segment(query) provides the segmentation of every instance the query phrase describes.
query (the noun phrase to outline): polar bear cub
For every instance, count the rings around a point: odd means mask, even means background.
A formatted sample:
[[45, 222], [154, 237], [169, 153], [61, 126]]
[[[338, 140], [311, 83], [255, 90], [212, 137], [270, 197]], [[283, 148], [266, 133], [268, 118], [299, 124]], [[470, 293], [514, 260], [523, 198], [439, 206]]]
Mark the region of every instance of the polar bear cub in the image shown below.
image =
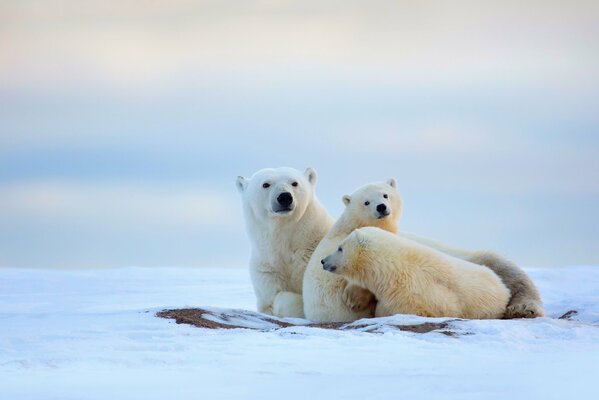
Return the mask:
[[511, 297], [506, 309], [504, 318], [508, 319], [517, 318], [534, 318], [544, 316], [544, 312], [543, 303], [539, 292], [534, 283], [524, 270], [514, 263], [503, 256], [491, 251], [485, 250], [471, 251], [453, 247], [431, 239], [420, 237], [410, 233], [400, 232], [399, 235], [412, 240], [446, 254], [470, 262], [487, 267], [500, 277], [503, 283], [507, 286], [511, 293]]
[[333, 221], [316, 197], [315, 192], [317, 177], [315, 169], [307, 168], [304, 173], [295, 169], [283, 167], [262, 169], [253, 174], [251, 178], [238, 177], [236, 183], [237, 188], [241, 194], [247, 232], [251, 243], [250, 274], [256, 297], [258, 311], [281, 317], [303, 317], [302, 285], [305, 270], [311, 255], [318, 244], [332, 225]]
[[376, 227], [367, 227], [356, 230], [345, 239], [334, 252], [321, 260], [323, 269], [348, 279], [352, 283], [362, 286], [373, 292], [378, 300], [375, 316], [386, 316], [399, 313], [412, 314], [429, 317], [453, 317], [475, 319], [503, 318], [511, 293], [498, 276], [486, 267], [450, 256], [406, 238], [397, 236]]
[[375, 297], [367, 290], [355, 285], [348, 285], [348, 281], [343, 276], [330, 274], [322, 269], [321, 259], [331, 253], [355, 229], [367, 226], [375, 226], [394, 233], [398, 231], [397, 222], [401, 214], [402, 204], [395, 179], [390, 179], [385, 182], [370, 183], [359, 188], [350, 195], [343, 196], [342, 200], [345, 205], [345, 210], [317, 247], [312, 256], [305, 272], [303, 290], [304, 312], [306, 319], [317, 322], [345, 322], [374, 316]]

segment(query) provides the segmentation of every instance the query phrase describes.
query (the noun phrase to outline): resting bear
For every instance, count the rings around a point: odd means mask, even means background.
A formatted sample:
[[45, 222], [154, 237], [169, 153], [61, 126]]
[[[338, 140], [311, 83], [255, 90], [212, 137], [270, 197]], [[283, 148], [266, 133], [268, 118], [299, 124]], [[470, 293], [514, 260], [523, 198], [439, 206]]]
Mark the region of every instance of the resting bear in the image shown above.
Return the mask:
[[282, 317], [303, 317], [302, 287], [304, 272], [313, 251], [334, 222], [315, 196], [317, 177], [316, 171], [311, 168], [306, 169], [304, 173], [291, 168], [270, 168], [258, 171], [248, 179], [241, 176], [237, 178], [236, 185], [242, 197], [246, 227], [252, 249], [250, 261], [250, 275], [257, 301], [257, 309], [261, 312]]
[[336, 251], [321, 260], [323, 269], [345, 278], [352, 283], [364, 287], [373, 292], [378, 301], [375, 313], [377, 317], [398, 314], [413, 314], [429, 317], [453, 317], [475, 319], [503, 318], [510, 296], [510, 292], [497, 275], [488, 268], [450, 256], [408, 239], [397, 236], [375, 227], [367, 227], [356, 230], [343, 240]]
[[498, 275], [511, 292], [511, 296], [503, 318], [509, 319], [516, 318], [534, 318], [544, 316], [544, 310], [542, 301], [538, 290], [533, 282], [527, 274], [517, 265], [511, 261], [500, 255], [488, 250], [470, 251], [451, 247], [433, 240], [416, 236], [412, 234], [399, 232], [399, 236], [407, 238], [451, 256], [456, 257], [475, 264], [482, 265], [488, 268]]
[[[359, 202], [360, 194], [356, 190], [354, 202], [351, 196], [344, 196], [343, 200], [347, 207], [335, 231], [330, 232], [328, 246], [325, 242], [310, 279], [304, 279], [304, 272], [314, 250], [333, 225], [333, 221], [315, 196], [317, 176], [316, 171], [309, 167], [304, 173], [291, 168], [270, 168], [257, 171], [251, 178], [237, 177], [236, 185], [242, 197], [246, 226], [252, 249], [250, 264], [250, 274], [257, 300], [257, 309], [262, 312], [283, 317], [303, 317], [305, 309], [310, 309], [305, 317], [323, 321], [347, 321], [373, 315], [374, 297], [368, 290], [349, 284], [339, 277], [322, 277], [323, 272], [318, 261], [330, 251], [356, 227], [371, 225], [378, 226], [391, 232], [396, 232], [401, 203], [393, 179], [383, 185], [392, 186], [397, 206], [394, 212], [381, 219], [371, 212], [353, 222], [347, 215]], [[498, 255], [488, 252], [470, 252], [449, 247], [431, 240], [403, 233], [399, 233], [423, 244], [467, 261], [487, 266], [497, 273], [512, 292], [512, 296], [506, 312], [506, 318], [534, 317], [543, 315], [542, 303], [538, 292], [529, 277], [516, 265]], [[303, 305], [302, 288], [308, 288], [308, 306]], [[378, 185], [365, 185], [377, 192]], [[317, 279], [321, 279], [325, 284], [320, 286]], [[371, 208], [380, 204], [370, 204]]]
[[[351, 196], [347, 195], [343, 196], [343, 201], [347, 208], [315, 250], [306, 269], [303, 287], [304, 315], [311, 320], [321, 322], [346, 322], [374, 315], [375, 297], [371, 292], [357, 285], [349, 284], [342, 276], [325, 273], [321, 267], [320, 261], [337, 247], [339, 243], [355, 229], [368, 226], [374, 226], [393, 233], [398, 231], [398, 220], [401, 214], [402, 202], [393, 178], [384, 183], [376, 183], [365, 185], [354, 192]], [[469, 251], [450, 247], [441, 243], [407, 233], [399, 232], [398, 236], [406, 238], [451, 256], [486, 267], [495, 273], [510, 290], [511, 296], [505, 311], [504, 318], [530, 318], [543, 316], [544, 312], [540, 295], [534, 284], [523, 270], [510, 261], [499, 255], [488, 251]], [[385, 210], [381, 213], [376, 209], [380, 208]]]
[[401, 198], [396, 189], [396, 182], [393, 178], [386, 182], [372, 183], [361, 187], [350, 195], [343, 196], [343, 201], [346, 207], [343, 213], [320, 243], [312, 255], [305, 273], [303, 287], [304, 313], [306, 318], [312, 321], [323, 322], [345, 322], [373, 316], [375, 303], [373, 294], [356, 285], [349, 285], [346, 279], [339, 275], [330, 274], [322, 269], [321, 260], [338, 247], [339, 243], [357, 228], [368, 226], [376, 226], [393, 233], [397, 232], [397, 221], [401, 212]]

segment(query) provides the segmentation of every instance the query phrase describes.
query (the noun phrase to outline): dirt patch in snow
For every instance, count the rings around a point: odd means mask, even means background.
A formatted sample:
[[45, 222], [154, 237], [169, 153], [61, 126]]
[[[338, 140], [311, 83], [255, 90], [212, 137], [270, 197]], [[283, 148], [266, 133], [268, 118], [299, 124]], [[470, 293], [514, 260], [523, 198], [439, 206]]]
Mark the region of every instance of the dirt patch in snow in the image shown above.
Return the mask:
[[562, 319], [571, 320], [577, 315], [578, 315], [578, 311], [574, 310], [570, 310], [568, 311], [558, 318], [558, 319]]
[[417, 324], [393, 324], [387, 323], [383, 324], [375, 319], [371, 323], [364, 319], [358, 323], [319, 323], [299, 324], [262, 314], [244, 310], [235, 310], [219, 311], [197, 308], [163, 310], [155, 314], [159, 318], [174, 319], [177, 324], [185, 324], [208, 329], [249, 329], [261, 331], [270, 331], [296, 327], [308, 327], [324, 329], [378, 333], [391, 329], [423, 334], [433, 332], [449, 336], [463, 335], [468, 333], [455, 331], [451, 324], [452, 320], [440, 322], [425, 322]]

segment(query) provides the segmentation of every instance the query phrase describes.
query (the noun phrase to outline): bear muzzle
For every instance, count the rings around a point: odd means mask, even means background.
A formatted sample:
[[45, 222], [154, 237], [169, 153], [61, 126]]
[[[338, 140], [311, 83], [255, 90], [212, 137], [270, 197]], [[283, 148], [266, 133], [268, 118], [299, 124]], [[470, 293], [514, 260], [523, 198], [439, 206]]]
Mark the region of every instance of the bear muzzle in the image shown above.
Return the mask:
[[334, 264], [333, 266], [332, 264], [327, 262], [326, 259], [322, 259], [321, 262], [322, 266], [323, 264], [323, 269], [330, 272], [335, 272], [337, 268]]
[[283, 192], [279, 194], [277, 198], [277, 202], [283, 207], [289, 208], [289, 207], [293, 202], [293, 197], [290, 192]]
[[276, 200], [273, 204], [273, 212], [281, 214], [286, 214], [294, 209], [294, 202], [293, 195], [289, 192], [282, 192], [277, 196]]
[[383, 203], [377, 205], [376, 210], [378, 214], [378, 219], [381, 219], [386, 217], [390, 215], [390, 209]]

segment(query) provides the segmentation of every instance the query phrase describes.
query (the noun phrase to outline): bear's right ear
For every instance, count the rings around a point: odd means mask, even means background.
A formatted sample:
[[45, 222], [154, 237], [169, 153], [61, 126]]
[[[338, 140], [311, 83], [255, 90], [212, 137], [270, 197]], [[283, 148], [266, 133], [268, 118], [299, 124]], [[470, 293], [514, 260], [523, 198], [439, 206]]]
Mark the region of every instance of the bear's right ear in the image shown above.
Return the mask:
[[387, 184], [394, 188], [397, 188], [397, 184], [395, 179], [393, 178], [391, 178], [387, 180]]
[[344, 195], [342, 198], [343, 203], [346, 207], [347, 206], [350, 204], [351, 198], [349, 195]]
[[247, 186], [248, 182], [248, 181], [245, 177], [241, 176], [238, 176], [236, 180], [236, 186], [239, 192], [242, 193], [244, 192]]
[[317, 174], [315, 170], [313, 168], [309, 167], [305, 170], [304, 174], [312, 186], [315, 186], [317, 181]]

